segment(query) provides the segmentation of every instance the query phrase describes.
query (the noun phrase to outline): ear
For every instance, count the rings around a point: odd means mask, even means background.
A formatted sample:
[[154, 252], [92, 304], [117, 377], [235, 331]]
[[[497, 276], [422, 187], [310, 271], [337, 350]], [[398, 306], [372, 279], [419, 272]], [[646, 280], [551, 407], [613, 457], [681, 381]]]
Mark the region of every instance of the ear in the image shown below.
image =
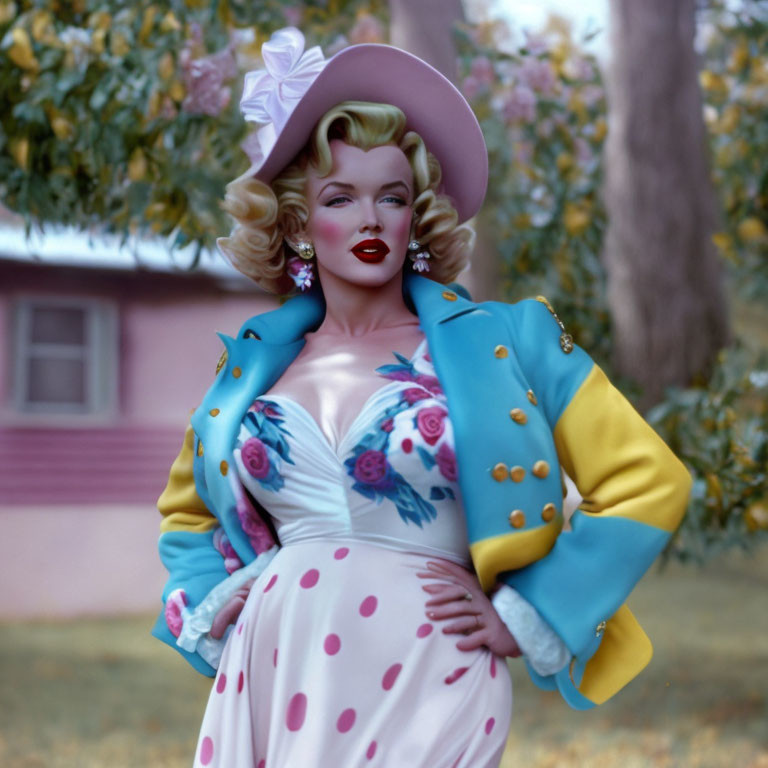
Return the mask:
[[298, 244], [301, 242], [311, 242], [305, 230], [304, 229], [284, 234], [284, 241], [294, 252], [298, 253]]

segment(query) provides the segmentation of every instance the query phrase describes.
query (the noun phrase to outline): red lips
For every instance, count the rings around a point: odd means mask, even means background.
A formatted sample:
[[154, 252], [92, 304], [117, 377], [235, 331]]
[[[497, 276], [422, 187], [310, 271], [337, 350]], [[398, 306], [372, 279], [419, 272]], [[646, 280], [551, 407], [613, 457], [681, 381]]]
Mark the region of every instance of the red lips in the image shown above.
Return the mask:
[[366, 263], [378, 263], [382, 261], [389, 252], [389, 248], [381, 239], [367, 239], [356, 244], [351, 250], [358, 259]]

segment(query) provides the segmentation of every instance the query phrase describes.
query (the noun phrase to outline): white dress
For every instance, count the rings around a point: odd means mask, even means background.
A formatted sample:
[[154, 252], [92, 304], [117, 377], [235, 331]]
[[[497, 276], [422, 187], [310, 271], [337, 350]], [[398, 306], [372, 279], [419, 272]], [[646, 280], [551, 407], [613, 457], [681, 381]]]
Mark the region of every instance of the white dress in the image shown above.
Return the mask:
[[277, 395], [256, 399], [242, 423], [235, 454], [239, 476], [251, 494], [269, 511], [282, 547], [253, 585], [241, 616], [227, 641], [203, 720], [194, 765], [227, 768], [405, 768], [496, 768], [503, 752], [511, 716], [512, 687], [505, 661], [483, 648], [465, 653], [455, 648], [460, 635], [444, 635], [440, 628], [449, 622], [430, 622], [425, 613], [424, 580], [417, 577], [428, 561], [442, 558], [471, 568], [456, 470], [453, 435], [444, 397], [423, 340], [412, 360], [396, 355], [397, 363], [377, 369], [389, 381], [370, 397], [335, 451], [308, 412], [291, 398]]

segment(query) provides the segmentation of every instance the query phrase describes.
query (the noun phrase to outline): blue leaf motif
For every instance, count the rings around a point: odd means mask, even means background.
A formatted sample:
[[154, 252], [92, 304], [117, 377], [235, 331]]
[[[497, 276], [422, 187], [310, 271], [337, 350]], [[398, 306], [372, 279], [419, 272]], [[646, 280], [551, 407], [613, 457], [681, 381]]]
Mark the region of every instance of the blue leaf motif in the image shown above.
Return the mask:
[[417, 451], [424, 465], [427, 470], [431, 470], [436, 462], [435, 458], [426, 450], [421, 446], [417, 446]]

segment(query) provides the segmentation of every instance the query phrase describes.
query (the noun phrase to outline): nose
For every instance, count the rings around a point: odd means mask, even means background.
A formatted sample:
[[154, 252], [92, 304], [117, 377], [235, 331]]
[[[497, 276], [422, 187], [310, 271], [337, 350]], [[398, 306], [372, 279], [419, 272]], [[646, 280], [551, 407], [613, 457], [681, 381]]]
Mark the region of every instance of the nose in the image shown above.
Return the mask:
[[374, 200], [364, 200], [362, 206], [362, 211], [360, 232], [370, 231], [371, 232], [381, 232], [382, 227]]

